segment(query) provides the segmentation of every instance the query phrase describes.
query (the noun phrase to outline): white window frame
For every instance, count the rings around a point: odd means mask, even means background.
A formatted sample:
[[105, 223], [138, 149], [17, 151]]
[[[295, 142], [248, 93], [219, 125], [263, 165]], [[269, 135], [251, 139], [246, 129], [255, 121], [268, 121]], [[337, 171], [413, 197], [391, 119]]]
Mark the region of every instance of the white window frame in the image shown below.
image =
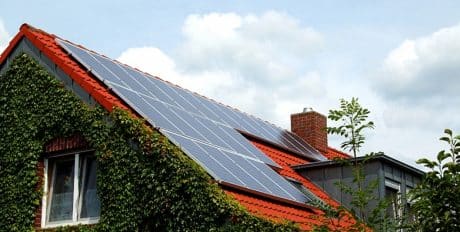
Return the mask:
[[[91, 218], [79, 218], [78, 214], [81, 210], [82, 202], [80, 198], [82, 191], [83, 193], [84, 184], [80, 185], [80, 169], [83, 173], [83, 176], [81, 176], [82, 181], [85, 179], [87, 162], [85, 162], [81, 165], [84, 167], [80, 167], [80, 158], [85, 155], [89, 152], [94, 152], [91, 150], [79, 151], [81, 152], [61, 154], [50, 156], [44, 158], [44, 173], [43, 180], [44, 178], [43, 191], [42, 201], [41, 216], [41, 228], [50, 228], [64, 226], [69, 226], [83, 224], [95, 224], [99, 222], [99, 217]], [[54, 222], [48, 222], [49, 218], [50, 205], [48, 204], [51, 200], [51, 194], [53, 189], [56, 167], [50, 167], [49, 160], [50, 159], [60, 158], [58, 157], [73, 157], [74, 161], [74, 178], [73, 185], [74, 183], [73, 194], [73, 201], [72, 220], [66, 220]], [[52, 168], [53, 173], [50, 172], [51, 178], [48, 176], [50, 168]], [[49, 180], [51, 183], [48, 190]], [[54, 166], [56, 165], [54, 162]]]

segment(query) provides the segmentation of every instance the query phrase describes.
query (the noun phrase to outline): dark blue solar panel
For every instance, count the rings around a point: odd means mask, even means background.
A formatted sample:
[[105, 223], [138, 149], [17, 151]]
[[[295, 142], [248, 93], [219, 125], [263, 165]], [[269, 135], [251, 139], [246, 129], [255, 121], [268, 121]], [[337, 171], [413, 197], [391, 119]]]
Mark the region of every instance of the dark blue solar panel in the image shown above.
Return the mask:
[[145, 96], [141, 96], [137, 93], [123, 87], [119, 86], [116, 89], [118, 93], [126, 98], [129, 103], [137, 102], [133, 105], [139, 106], [136, 110], [150, 121], [154, 126], [190, 137], [194, 139], [209, 143], [237, 153], [246, 155], [264, 162], [273, 166], [279, 166], [253, 146], [241, 135], [231, 128], [217, 124], [207, 119], [191, 115], [186, 111], [167, 105], [154, 99], [149, 99]]
[[273, 186], [277, 185], [275, 186], [273, 191], [280, 191], [280, 193], [275, 193], [278, 194], [284, 194], [281, 192], [284, 192], [295, 199], [299, 202], [308, 202], [312, 200], [307, 197], [307, 196], [294, 187], [287, 181], [272, 169], [266, 170], [266, 166], [262, 163], [258, 162], [251, 162], [251, 165], [255, 166], [258, 170], [264, 170], [262, 173], [267, 176], [267, 179], [273, 182]]
[[208, 118], [217, 122], [224, 123], [224, 122], [219, 114], [218, 114], [214, 111], [212, 105], [211, 107], [212, 102], [206, 98], [197, 96], [195, 99], [199, 103], [200, 109], [206, 116]]
[[[135, 92], [131, 90], [119, 86], [113, 89], [119, 95], [123, 96], [124, 100], [134, 107], [136, 111], [147, 119], [151, 123], [156, 127], [159, 127], [171, 131], [178, 133], [183, 133], [163, 115], [168, 110], [166, 106], [162, 103], [158, 101], [152, 99], [148, 102], [144, 100], [146, 98], [141, 97]], [[118, 86], [116, 85], [112, 83], [113, 86]]]
[[191, 113], [199, 115], [203, 117], [205, 117], [194, 104], [192, 104], [190, 100], [187, 98], [185, 90], [174, 86], [170, 86], [170, 87], [175, 93], [175, 100], [182, 108]]
[[238, 119], [232, 117], [232, 116], [225, 112], [226, 111], [226, 107], [223, 106], [213, 102], [210, 106], [214, 108], [211, 108], [221, 119], [223, 123], [228, 125], [232, 127], [233, 128], [239, 129], [243, 129], [241, 125], [238, 120]]
[[190, 156], [209, 172], [213, 178], [217, 180], [224, 180], [230, 183], [245, 187], [249, 187], [242, 182], [239, 178], [237, 178], [238, 175], [233, 172], [228, 168], [232, 168], [227, 165], [223, 164], [216, 159], [215, 155], [211, 155], [202, 147], [209, 147], [201, 144], [201, 146], [197, 143], [191, 140], [169, 132], [165, 132], [168, 137], [180, 147], [185, 152]]
[[186, 99], [179, 94], [179, 90], [178, 92], [177, 89], [171, 89], [176, 92], [174, 100], [185, 110], [191, 113], [197, 114], [203, 116], [194, 105], [193, 105]]
[[243, 166], [246, 170], [250, 170], [250, 176], [255, 179], [263, 186], [267, 189], [267, 191], [273, 195], [279, 196], [283, 196], [283, 198], [292, 199], [296, 201], [303, 202], [310, 201], [304, 195], [292, 186], [285, 180], [281, 176], [271, 169], [267, 168], [267, 166], [262, 163], [255, 161], [249, 160], [239, 156], [232, 156], [232, 158], [236, 164]]
[[242, 151], [247, 151], [240, 154], [250, 154], [250, 156], [273, 166], [279, 166], [269, 158], [254, 146], [250, 146], [250, 145], [247, 139], [233, 129], [226, 126], [219, 126], [219, 128], [223, 133], [221, 134], [225, 141], [231, 142], [235, 144], [234, 146], [239, 146]]
[[153, 78], [146, 77], [145, 74], [140, 73], [140, 72], [133, 69], [127, 67], [126, 70], [130, 75], [130, 76], [148, 89], [151, 93], [153, 95], [158, 99], [163, 102], [172, 105], [179, 107], [173, 100], [169, 95], [168, 95], [160, 88], [155, 84], [157, 80]]
[[[208, 153], [214, 152], [218, 156], [220, 161], [226, 165], [227, 167], [231, 167], [234, 173], [241, 177], [241, 181], [247, 186], [254, 190], [272, 195], [276, 195], [270, 192], [269, 186], [264, 186], [262, 182], [255, 176], [252, 175], [257, 171], [253, 169], [245, 162], [241, 162], [240, 159], [245, 160], [245, 159], [236, 155], [230, 154], [225, 152], [210, 148]], [[284, 198], [286, 198], [282, 195], [278, 195]], [[226, 181], [225, 179], [221, 181]]]
[[203, 134], [195, 129], [194, 126], [195, 122], [196, 123], [192, 117], [186, 112], [173, 107], [166, 107], [168, 108], [164, 110], [163, 115], [170, 121], [178, 128], [183, 132], [183, 134], [189, 137], [202, 141], [207, 141], [207, 140]]
[[247, 124], [246, 119], [239, 116], [242, 116], [235, 113], [236, 110], [231, 109], [227, 107], [220, 107], [220, 108], [226, 115], [232, 119], [232, 121], [237, 122], [238, 125], [240, 126], [237, 128], [243, 131], [249, 132], [253, 134], [257, 134], [258, 133], [254, 130], [252, 130], [251, 126]]
[[169, 132], [165, 132], [170, 138], [180, 146], [187, 153], [199, 163], [203, 165], [213, 177], [217, 180], [239, 185], [257, 191], [295, 201], [304, 203], [310, 201], [309, 199], [275, 172], [263, 163], [253, 160], [210, 146], [189, 139]]
[[[284, 131], [284, 134], [286, 138], [290, 143], [295, 145], [295, 146], [299, 147], [300, 150], [304, 152], [309, 152], [313, 154], [311, 155], [317, 155], [314, 153], [315, 149], [308, 144], [306, 143], [300, 143], [300, 141], [303, 141], [293, 136], [295, 135], [291, 133], [289, 133], [286, 131]], [[321, 160], [321, 157], [316, 157], [320, 160]], [[295, 136], [297, 136], [296, 134]]]
[[131, 77], [129, 78], [120, 78], [123, 83], [131, 89], [153, 98], [156, 98], [156, 96], [150, 92], [148, 88], [141, 84], [140, 84], [138, 80], [130, 76], [128, 72], [127, 68], [114, 62], [109, 60], [106, 58], [98, 56], [94, 56], [97, 61], [105, 67], [109, 69], [112, 73], [118, 77]]
[[256, 134], [255, 135], [260, 137], [269, 141], [276, 141], [275, 135], [274, 137], [273, 134], [269, 133], [269, 130], [266, 130], [268, 129], [263, 127], [265, 126], [262, 122], [262, 120], [257, 119], [253, 117], [248, 116], [247, 118], [249, 123], [253, 125], [258, 128], [258, 133]]
[[[194, 123], [194, 128], [195, 128], [203, 134], [205, 135], [206, 139], [206, 141], [210, 143], [219, 147], [227, 149], [236, 151], [227, 143], [219, 136], [218, 131], [215, 130], [217, 129], [209, 125], [214, 123], [210, 121], [210, 120], [195, 116], [191, 115], [189, 115], [189, 116]], [[209, 122], [208, 124], [205, 122]]]
[[236, 110], [233, 110], [232, 113], [236, 115], [239, 119], [245, 131], [257, 136], [261, 137], [260, 135], [261, 133], [257, 128], [256, 124], [253, 123], [249, 116], [240, 112]]
[[[244, 157], [201, 144], [201, 145], [208, 154], [216, 158], [218, 162], [227, 167], [240, 178], [244, 185], [254, 190], [265, 193], [300, 202], [305, 202], [309, 201], [308, 198], [298, 196], [303, 194], [293, 187], [288, 185], [290, 184], [267, 166], [261, 162], [248, 159]], [[280, 185], [286, 187], [286, 189], [281, 189]], [[285, 184], [278, 184], [278, 182], [285, 182]], [[228, 181], [224, 179], [220, 179], [223, 181]], [[275, 177], [275, 179], [271, 178]]]
[[[76, 58], [83, 64], [88, 66], [96, 76], [102, 76], [103, 81], [104, 79], [135, 90], [147, 95], [152, 96], [166, 103], [180, 107], [187, 111], [230, 126], [268, 140], [298, 153], [317, 160], [326, 160], [326, 158], [299, 137], [286, 130], [277, 127], [264, 121], [242, 113], [202, 97], [158, 79], [150, 77], [131, 68], [124, 66], [122, 72], [119, 65], [113, 62], [104, 57], [88, 52], [67, 42], [60, 42], [70, 53], [75, 54]], [[118, 78], [117, 75], [125, 76], [126, 72], [130, 78]]]
[[58, 40], [60, 44], [80, 62], [95, 74], [99, 79], [105, 83], [137, 112], [179, 145], [193, 158], [209, 171], [211, 175], [218, 180], [238, 185], [269, 194], [301, 202], [305, 201], [297, 196], [299, 192], [267, 165], [279, 166], [254, 146], [235, 129], [247, 132], [274, 142], [300, 153], [307, 150], [305, 154], [310, 156], [316, 152], [298, 141], [298, 137], [290, 136], [290, 133], [258, 119], [235, 110], [148, 75], [66, 42]]
[[259, 119], [244, 114], [230, 108], [207, 99], [201, 98], [199, 102], [206, 106], [207, 110], [212, 112], [212, 114], [206, 114], [211, 118], [218, 118], [213, 120], [215, 120], [223, 123], [240, 130], [251, 133], [259, 137], [266, 139], [296, 152], [317, 160], [326, 160], [326, 158], [296, 135], [294, 135], [286, 130], [282, 129]]
[[123, 85], [123, 84], [120, 79], [100, 64], [91, 53], [89, 53], [84, 50], [69, 43], [65, 42], [59, 44], [62, 46], [83, 65], [91, 71], [91, 72], [97, 76], [100, 76], [103, 80], [101, 81], [107, 80], [118, 84]]

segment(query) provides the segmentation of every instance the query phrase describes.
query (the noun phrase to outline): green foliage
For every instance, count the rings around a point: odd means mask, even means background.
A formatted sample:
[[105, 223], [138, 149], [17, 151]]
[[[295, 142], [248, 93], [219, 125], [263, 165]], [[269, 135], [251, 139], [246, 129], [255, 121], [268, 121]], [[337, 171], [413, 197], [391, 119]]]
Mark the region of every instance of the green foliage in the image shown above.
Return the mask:
[[446, 142], [448, 146], [448, 150], [440, 151], [437, 156], [437, 160], [432, 161], [427, 159], [421, 159], [416, 162], [430, 169], [420, 184], [410, 192], [411, 200], [412, 201], [411, 210], [414, 217], [412, 218], [413, 222], [408, 227], [414, 231], [460, 231], [460, 153], [460, 135], [454, 136], [450, 129], [445, 129], [445, 135], [439, 140]]
[[352, 152], [355, 158], [361, 147], [365, 141], [365, 137], [363, 133], [364, 129], [373, 129], [375, 124], [371, 121], [366, 121], [370, 112], [368, 109], [362, 107], [359, 103], [357, 98], [352, 98], [351, 101], [340, 99], [340, 109], [336, 110], [330, 110], [329, 113], [328, 118], [333, 121], [339, 121], [342, 123], [336, 127], [328, 127], [327, 130], [329, 134], [336, 134], [344, 137], [345, 141], [341, 144], [341, 148], [345, 149]]
[[[364, 144], [366, 138], [364, 134], [365, 130], [374, 128], [374, 123], [368, 120], [370, 111], [360, 105], [357, 98], [352, 98], [351, 101], [340, 99], [340, 109], [329, 111], [328, 118], [333, 121], [339, 122], [339, 125], [335, 127], [327, 127], [328, 134], [336, 134], [342, 136], [345, 140], [340, 147], [353, 153], [353, 162], [348, 159], [336, 161], [352, 168], [353, 178], [351, 184], [340, 182], [336, 183], [342, 192], [351, 196], [350, 209], [346, 209], [341, 206], [337, 208], [322, 208], [328, 217], [339, 222], [349, 211], [356, 219], [356, 223], [350, 227], [350, 231], [367, 231], [366, 226], [376, 230], [390, 231], [396, 229], [396, 224], [394, 220], [389, 220], [385, 211], [388, 205], [387, 200], [379, 200], [377, 192], [378, 183], [378, 179], [372, 180], [366, 183], [366, 179], [364, 173], [364, 165], [370, 160], [378, 154], [374, 153], [366, 154], [360, 162], [357, 158], [360, 149]], [[377, 202], [376, 207], [371, 207], [370, 202]]]
[[318, 200], [313, 200], [311, 204], [316, 207], [322, 210], [324, 214], [324, 218], [320, 224], [313, 226], [313, 232], [327, 232], [332, 231], [336, 232], [343, 231], [355, 231], [350, 227], [345, 227], [341, 225], [341, 221], [346, 221], [349, 217], [349, 213], [347, 209], [341, 205], [337, 207], [334, 207], [323, 202]]
[[164, 136], [147, 126], [144, 121], [132, 117], [128, 112], [115, 108], [111, 114], [98, 107], [91, 108], [78, 99], [58, 81], [44, 70], [32, 59], [23, 54], [14, 59], [6, 73], [0, 75], [0, 231], [34, 231], [33, 223], [42, 195], [40, 183], [37, 174], [37, 166], [43, 152], [44, 144], [54, 138], [82, 134], [96, 151], [96, 158], [99, 163], [97, 173], [97, 187], [101, 202], [101, 214], [99, 223], [91, 226], [77, 226], [48, 229], [43, 231], [236, 231], [299, 231], [298, 227], [290, 223], [275, 223], [251, 215], [222, 191], [203, 169], [185, 155]]

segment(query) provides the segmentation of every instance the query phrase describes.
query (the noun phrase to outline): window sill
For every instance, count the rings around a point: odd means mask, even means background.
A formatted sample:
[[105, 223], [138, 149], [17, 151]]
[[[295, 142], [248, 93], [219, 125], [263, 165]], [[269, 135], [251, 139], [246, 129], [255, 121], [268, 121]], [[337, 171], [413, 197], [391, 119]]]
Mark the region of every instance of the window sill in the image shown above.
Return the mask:
[[70, 226], [87, 225], [96, 224], [99, 222], [99, 218], [95, 218], [93, 219], [85, 219], [75, 222], [69, 221], [65, 221], [50, 223], [48, 223], [40, 228], [44, 229], [53, 228], [66, 226]]

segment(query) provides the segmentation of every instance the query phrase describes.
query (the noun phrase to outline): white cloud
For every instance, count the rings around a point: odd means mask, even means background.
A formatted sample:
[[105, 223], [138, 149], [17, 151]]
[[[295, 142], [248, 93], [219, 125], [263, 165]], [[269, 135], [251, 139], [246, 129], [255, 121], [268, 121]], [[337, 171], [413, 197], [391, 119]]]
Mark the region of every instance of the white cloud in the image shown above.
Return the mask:
[[297, 21], [287, 15], [271, 11], [259, 16], [251, 15], [241, 16], [231, 13], [224, 14], [214, 13], [203, 15], [192, 15], [187, 18], [182, 29], [185, 41], [177, 52], [178, 62], [183, 70], [190, 71], [220, 69], [224, 68], [236, 72], [250, 72], [257, 75], [252, 79], [263, 77], [264, 80], [276, 80], [282, 78], [287, 74], [291, 74], [289, 69], [298, 66], [303, 63], [302, 59], [308, 58], [312, 52], [322, 45], [321, 35], [313, 29], [299, 25]]
[[430, 98], [439, 96], [456, 97], [458, 101], [458, 88], [460, 85], [460, 42], [460, 24], [450, 27], [441, 29], [427, 36], [415, 39], [405, 41], [397, 48], [390, 52], [384, 62], [383, 71], [379, 84], [384, 84], [377, 88], [389, 98], [404, 98], [410, 101], [419, 100], [427, 100]]
[[378, 82], [380, 86], [376, 89], [390, 102], [389, 107], [386, 111], [385, 122], [389, 127], [420, 127], [426, 130], [435, 130], [439, 132], [445, 127], [460, 128], [460, 124], [453, 115], [458, 115], [460, 111], [456, 105], [460, 104], [460, 95], [458, 91], [460, 84], [460, 42], [460, 24], [450, 27], [441, 29], [427, 36], [405, 41], [398, 47], [389, 53], [383, 64], [383, 74]]
[[[389, 53], [383, 64], [383, 74], [378, 80], [374, 89], [361, 72], [343, 72], [349, 68], [340, 66], [349, 63], [332, 59], [326, 56], [327, 65], [323, 67], [314, 66], [318, 51], [325, 47], [323, 35], [311, 28], [304, 26], [286, 14], [271, 11], [260, 15], [240, 15], [232, 13], [213, 13], [201, 15], [190, 15], [185, 21], [182, 29], [183, 40], [172, 53], [168, 54], [155, 47], [131, 48], [122, 53], [118, 60], [191, 90], [289, 129], [289, 114], [301, 111], [303, 107], [311, 107], [327, 115], [327, 110], [338, 107], [338, 98], [349, 99], [354, 96], [360, 98], [360, 102], [371, 110], [373, 119], [377, 125], [376, 130], [368, 134], [368, 141], [363, 151], [384, 151], [397, 158], [412, 164], [420, 155], [435, 154], [439, 147], [436, 141], [446, 124], [455, 125], [455, 118], [450, 115], [460, 115], [455, 108], [446, 105], [446, 99], [458, 99], [458, 93], [450, 91], [453, 97], [449, 97], [437, 88], [456, 88], [458, 82], [451, 82], [450, 77], [430, 77], [430, 74], [444, 71], [443, 67], [457, 68], [455, 56], [460, 56], [454, 45], [456, 30], [438, 32], [423, 38], [403, 41], [400, 46]], [[337, 138], [330, 136], [331, 146], [340, 146]], [[445, 54], [448, 50], [457, 54]]]
[[154, 75], [163, 77], [172, 76], [176, 76], [175, 67], [175, 63], [170, 57], [163, 53], [160, 49], [153, 47], [141, 47], [139, 48], [130, 48], [125, 51], [120, 55], [118, 59], [119, 61], [127, 64], [129, 63], [143, 71]]
[[441, 131], [443, 127], [460, 127], [460, 124], [453, 115], [458, 115], [460, 111], [457, 107], [460, 103], [459, 89], [460, 85], [460, 42], [460, 24], [450, 27], [441, 29], [427, 36], [405, 41], [398, 47], [390, 52], [383, 63], [383, 73], [380, 77], [377, 89], [390, 103], [386, 112], [385, 121], [390, 127], [422, 127], [426, 129], [436, 129]]
[[297, 21], [286, 14], [271, 11], [260, 15], [240, 15], [232, 13], [213, 13], [201, 15], [191, 15], [186, 19], [182, 29], [184, 40], [178, 47], [172, 55], [167, 55], [155, 47], [131, 48], [122, 53], [118, 60], [163, 78], [186, 88], [276, 123], [284, 127], [288, 127], [290, 113], [299, 112], [305, 104], [323, 96], [327, 92], [319, 72], [311, 68], [305, 68], [314, 53], [322, 47], [323, 41], [321, 34], [310, 28], [300, 25]]
[[2, 53], [4, 49], [8, 46], [9, 41], [11, 38], [4, 25], [3, 21], [0, 18], [0, 54]]
[[434, 159], [442, 144], [436, 141], [442, 134], [443, 128], [450, 128], [460, 134], [460, 122], [456, 115], [460, 115], [460, 91], [460, 39], [460, 24], [454, 26], [441, 29], [429, 35], [403, 41], [400, 45], [388, 53], [383, 63], [382, 70], [374, 86], [376, 91], [382, 96], [385, 103], [382, 110], [382, 122], [383, 128], [378, 132], [386, 137], [385, 141], [392, 145], [387, 151], [401, 154], [406, 160], [410, 159], [414, 160], [414, 154], [428, 156]]

